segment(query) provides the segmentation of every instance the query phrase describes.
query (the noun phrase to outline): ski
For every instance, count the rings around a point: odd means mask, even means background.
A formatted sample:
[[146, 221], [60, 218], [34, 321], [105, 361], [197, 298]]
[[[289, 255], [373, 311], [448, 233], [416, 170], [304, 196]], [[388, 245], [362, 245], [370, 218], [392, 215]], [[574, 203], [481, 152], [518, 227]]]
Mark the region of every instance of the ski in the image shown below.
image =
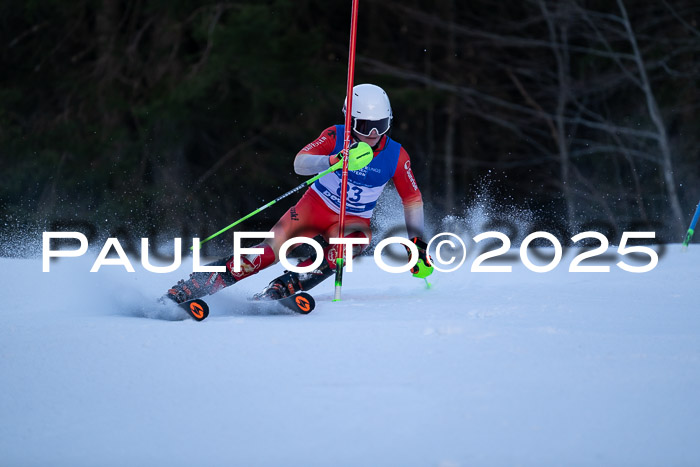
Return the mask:
[[[257, 302], [277, 303], [290, 310], [300, 314], [309, 314], [315, 307], [315, 301], [311, 295], [305, 292], [299, 292], [295, 294], [284, 298], [278, 299], [264, 298], [266, 299], [250, 299]], [[197, 321], [202, 321], [209, 316], [209, 306], [203, 299], [193, 299], [177, 304], [177, 306], [182, 309], [193, 319]]]
[[178, 306], [187, 312], [190, 317], [197, 321], [201, 321], [207, 318], [209, 314], [209, 308], [206, 302], [200, 299], [192, 299], [178, 304]]
[[290, 296], [279, 299], [268, 298], [252, 299], [251, 300], [264, 303], [264, 302], [277, 303], [292, 311], [301, 314], [309, 314], [315, 307], [315, 301], [311, 295], [305, 292], [298, 292]]

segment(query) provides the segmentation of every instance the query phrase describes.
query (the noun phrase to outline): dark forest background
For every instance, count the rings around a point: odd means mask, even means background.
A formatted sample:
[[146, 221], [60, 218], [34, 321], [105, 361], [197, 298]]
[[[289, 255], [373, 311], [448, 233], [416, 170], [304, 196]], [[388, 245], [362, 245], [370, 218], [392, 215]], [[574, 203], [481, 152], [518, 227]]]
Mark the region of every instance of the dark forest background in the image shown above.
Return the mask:
[[[0, 3], [0, 223], [5, 236], [36, 226], [42, 231], [82, 222], [110, 230], [125, 228], [141, 236], [157, 228], [206, 236], [306, 180], [292, 172], [294, 154], [330, 124], [341, 123], [346, 82], [351, 1], [289, 0], [210, 2], [186, 0], [56, 0], [22, 1], [6, 0]], [[487, 191], [489, 202], [507, 217], [510, 209], [530, 209], [544, 226], [575, 233], [592, 221], [605, 223], [617, 232], [649, 226], [664, 240], [680, 242], [700, 195], [700, 3], [696, 0], [523, 0], [421, 1], [361, 0], [359, 8], [356, 83], [371, 82], [386, 88], [395, 113], [393, 136], [407, 148], [431, 218], [462, 213]], [[296, 197], [244, 224], [244, 230], [266, 230]]]

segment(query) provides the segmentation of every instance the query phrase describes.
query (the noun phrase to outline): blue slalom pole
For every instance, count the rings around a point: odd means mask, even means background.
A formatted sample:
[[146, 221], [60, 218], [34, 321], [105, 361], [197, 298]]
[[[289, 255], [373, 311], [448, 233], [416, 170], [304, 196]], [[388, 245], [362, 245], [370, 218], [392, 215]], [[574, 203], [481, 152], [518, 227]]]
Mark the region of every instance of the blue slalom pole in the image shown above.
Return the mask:
[[688, 230], [685, 238], [683, 242], [683, 249], [686, 249], [692, 238], [694, 233], [694, 230], [697, 224], [700, 217], [700, 202], [696, 209], [695, 213]]

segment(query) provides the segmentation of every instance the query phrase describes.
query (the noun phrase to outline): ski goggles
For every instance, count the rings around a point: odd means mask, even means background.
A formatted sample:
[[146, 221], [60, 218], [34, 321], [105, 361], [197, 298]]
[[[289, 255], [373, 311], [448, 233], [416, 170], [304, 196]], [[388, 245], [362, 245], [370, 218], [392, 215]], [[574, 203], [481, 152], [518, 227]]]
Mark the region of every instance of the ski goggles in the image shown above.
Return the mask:
[[389, 117], [378, 120], [366, 120], [358, 119], [353, 117], [352, 122], [352, 129], [360, 135], [368, 137], [373, 130], [376, 130], [378, 135], [384, 135], [390, 128], [391, 122], [391, 118]]

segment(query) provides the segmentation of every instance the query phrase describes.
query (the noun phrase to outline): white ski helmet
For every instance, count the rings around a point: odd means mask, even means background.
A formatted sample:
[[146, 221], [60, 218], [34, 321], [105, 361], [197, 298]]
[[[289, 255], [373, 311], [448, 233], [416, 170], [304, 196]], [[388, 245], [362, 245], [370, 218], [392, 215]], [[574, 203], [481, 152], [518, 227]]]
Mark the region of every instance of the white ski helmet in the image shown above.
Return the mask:
[[[371, 84], [361, 84], [353, 87], [353, 94], [351, 118], [351, 127], [357, 133], [364, 136], [369, 136], [372, 130], [376, 130], [379, 135], [383, 135], [390, 129], [393, 117], [389, 99], [385, 91], [378, 86]], [[347, 101], [346, 97], [343, 108], [343, 114], [346, 115]]]

